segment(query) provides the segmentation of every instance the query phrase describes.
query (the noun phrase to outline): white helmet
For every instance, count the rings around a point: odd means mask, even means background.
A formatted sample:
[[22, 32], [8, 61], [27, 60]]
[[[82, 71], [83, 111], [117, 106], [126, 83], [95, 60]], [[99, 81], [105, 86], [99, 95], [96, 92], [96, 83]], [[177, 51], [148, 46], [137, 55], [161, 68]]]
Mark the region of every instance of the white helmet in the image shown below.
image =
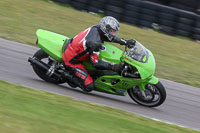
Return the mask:
[[102, 18], [100, 22], [100, 28], [103, 32], [104, 34], [108, 39], [108, 40], [112, 41], [113, 38], [115, 38], [113, 37], [117, 35], [120, 28], [119, 22], [113, 17], [109, 16], [105, 16], [107, 17]]

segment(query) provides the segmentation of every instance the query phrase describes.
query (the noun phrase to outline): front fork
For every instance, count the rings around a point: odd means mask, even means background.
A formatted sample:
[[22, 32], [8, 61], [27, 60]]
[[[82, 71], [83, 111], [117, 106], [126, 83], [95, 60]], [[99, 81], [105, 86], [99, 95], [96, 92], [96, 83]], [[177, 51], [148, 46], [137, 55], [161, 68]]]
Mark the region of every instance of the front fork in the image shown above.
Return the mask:
[[143, 97], [146, 97], [145, 91], [146, 89], [146, 85], [151, 84], [156, 85], [159, 81], [159, 79], [157, 77], [153, 76], [147, 81], [149, 82], [142, 83], [138, 85], [138, 86]]

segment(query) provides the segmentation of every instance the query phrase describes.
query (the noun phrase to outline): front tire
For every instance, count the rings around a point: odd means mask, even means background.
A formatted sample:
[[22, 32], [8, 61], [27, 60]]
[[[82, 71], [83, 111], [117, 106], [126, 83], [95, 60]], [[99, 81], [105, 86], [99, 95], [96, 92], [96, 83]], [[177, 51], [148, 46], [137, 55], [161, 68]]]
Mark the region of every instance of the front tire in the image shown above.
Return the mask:
[[128, 92], [129, 96], [133, 99], [132, 100], [141, 105], [149, 107], [156, 107], [160, 105], [165, 101], [166, 97], [166, 92], [164, 87], [160, 81], [155, 85], [149, 84], [146, 86], [146, 90], [144, 92], [146, 96], [145, 98], [141, 93], [141, 91], [137, 86], [128, 90]]
[[[45, 73], [47, 73], [46, 71], [42, 70], [35, 65], [33, 64], [32, 66], [35, 73], [42, 79], [47, 82], [49, 82], [55, 84], [61, 84], [66, 82], [64, 81], [59, 79], [53, 75], [51, 76], [49, 76]], [[45, 53], [42, 49], [39, 50], [32, 56], [42, 61], [43, 60], [47, 60], [49, 57], [49, 55]], [[45, 63], [47, 64], [50, 62]]]

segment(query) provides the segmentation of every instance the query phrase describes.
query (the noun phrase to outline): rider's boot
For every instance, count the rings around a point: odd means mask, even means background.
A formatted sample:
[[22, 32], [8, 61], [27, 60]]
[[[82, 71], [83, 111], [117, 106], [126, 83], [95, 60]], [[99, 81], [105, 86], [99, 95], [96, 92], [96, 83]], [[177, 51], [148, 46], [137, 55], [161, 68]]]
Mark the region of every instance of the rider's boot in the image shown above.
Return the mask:
[[86, 86], [81, 85], [81, 84], [78, 80], [74, 78], [74, 76], [67, 73], [63, 73], [62, 76], [64, 80], [66, 80], [69, 85], [73, 88], [79, 87], [85, 92], [91, 92], [92, 91], [94, 87], [94, 83], [92, 83]]
[[69, 85], [73, 88], [74, 88], [78, 87], [77, 83], [73, 81], [75, 80], [72, 80], [75, 78], [73, 76], [69, 74], [64, 72], [63, 74], [62, 72], [62, 76], [65, 81], [67, 81], [68, 85]]

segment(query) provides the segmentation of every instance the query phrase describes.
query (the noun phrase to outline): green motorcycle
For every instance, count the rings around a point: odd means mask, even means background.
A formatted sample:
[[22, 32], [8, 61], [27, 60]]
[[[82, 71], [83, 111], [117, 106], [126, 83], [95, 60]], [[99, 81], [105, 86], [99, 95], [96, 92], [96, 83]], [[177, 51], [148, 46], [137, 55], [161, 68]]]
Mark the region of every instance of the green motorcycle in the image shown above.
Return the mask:
[[[95, 91], [98, 91], [111, 94], [123, 96], [129, 95], [135, 102], [141, 105], [149, 107], [155, 107], [161, 105], [165, 101], [166, 97], [166, 92], [164, 87], [160, 81], [153, 75], [155, 72], [155, 60], [153, 54], [140, 43], [136, 41], [135, 45], [130, 49], [126, 47], [124, 51], [122, 51], [114, 46], [106, 43], [102, 44], [102, 48], [100, 52], [100, 59], [109, 62], [116, 64], [121, 64], [123, 61], [123, 68], [120, 74], [109, 70], [99, 70], [92, 67], [88, 60], [84, 61], [83, 63], [85, 67], [89, 74], [93, 77], [95, 84]], [[65, 69], [63, 65], [62, 54], [62, 50], [63, 46], [69, 38], [65, 36], [52, 32], [40, 29], [38, 29], [36, 33], [37, 37], [37, 41], [36, 44], [41, 48], [31, 57], [28, 60], [31, 64], [35, 73], [42, 79], [48, 82], [56, 84], [68, 83], [70, 86], [75, 87], [73, 83], [70, 82], [63, 79], [62, 74], [70, 74]]]

